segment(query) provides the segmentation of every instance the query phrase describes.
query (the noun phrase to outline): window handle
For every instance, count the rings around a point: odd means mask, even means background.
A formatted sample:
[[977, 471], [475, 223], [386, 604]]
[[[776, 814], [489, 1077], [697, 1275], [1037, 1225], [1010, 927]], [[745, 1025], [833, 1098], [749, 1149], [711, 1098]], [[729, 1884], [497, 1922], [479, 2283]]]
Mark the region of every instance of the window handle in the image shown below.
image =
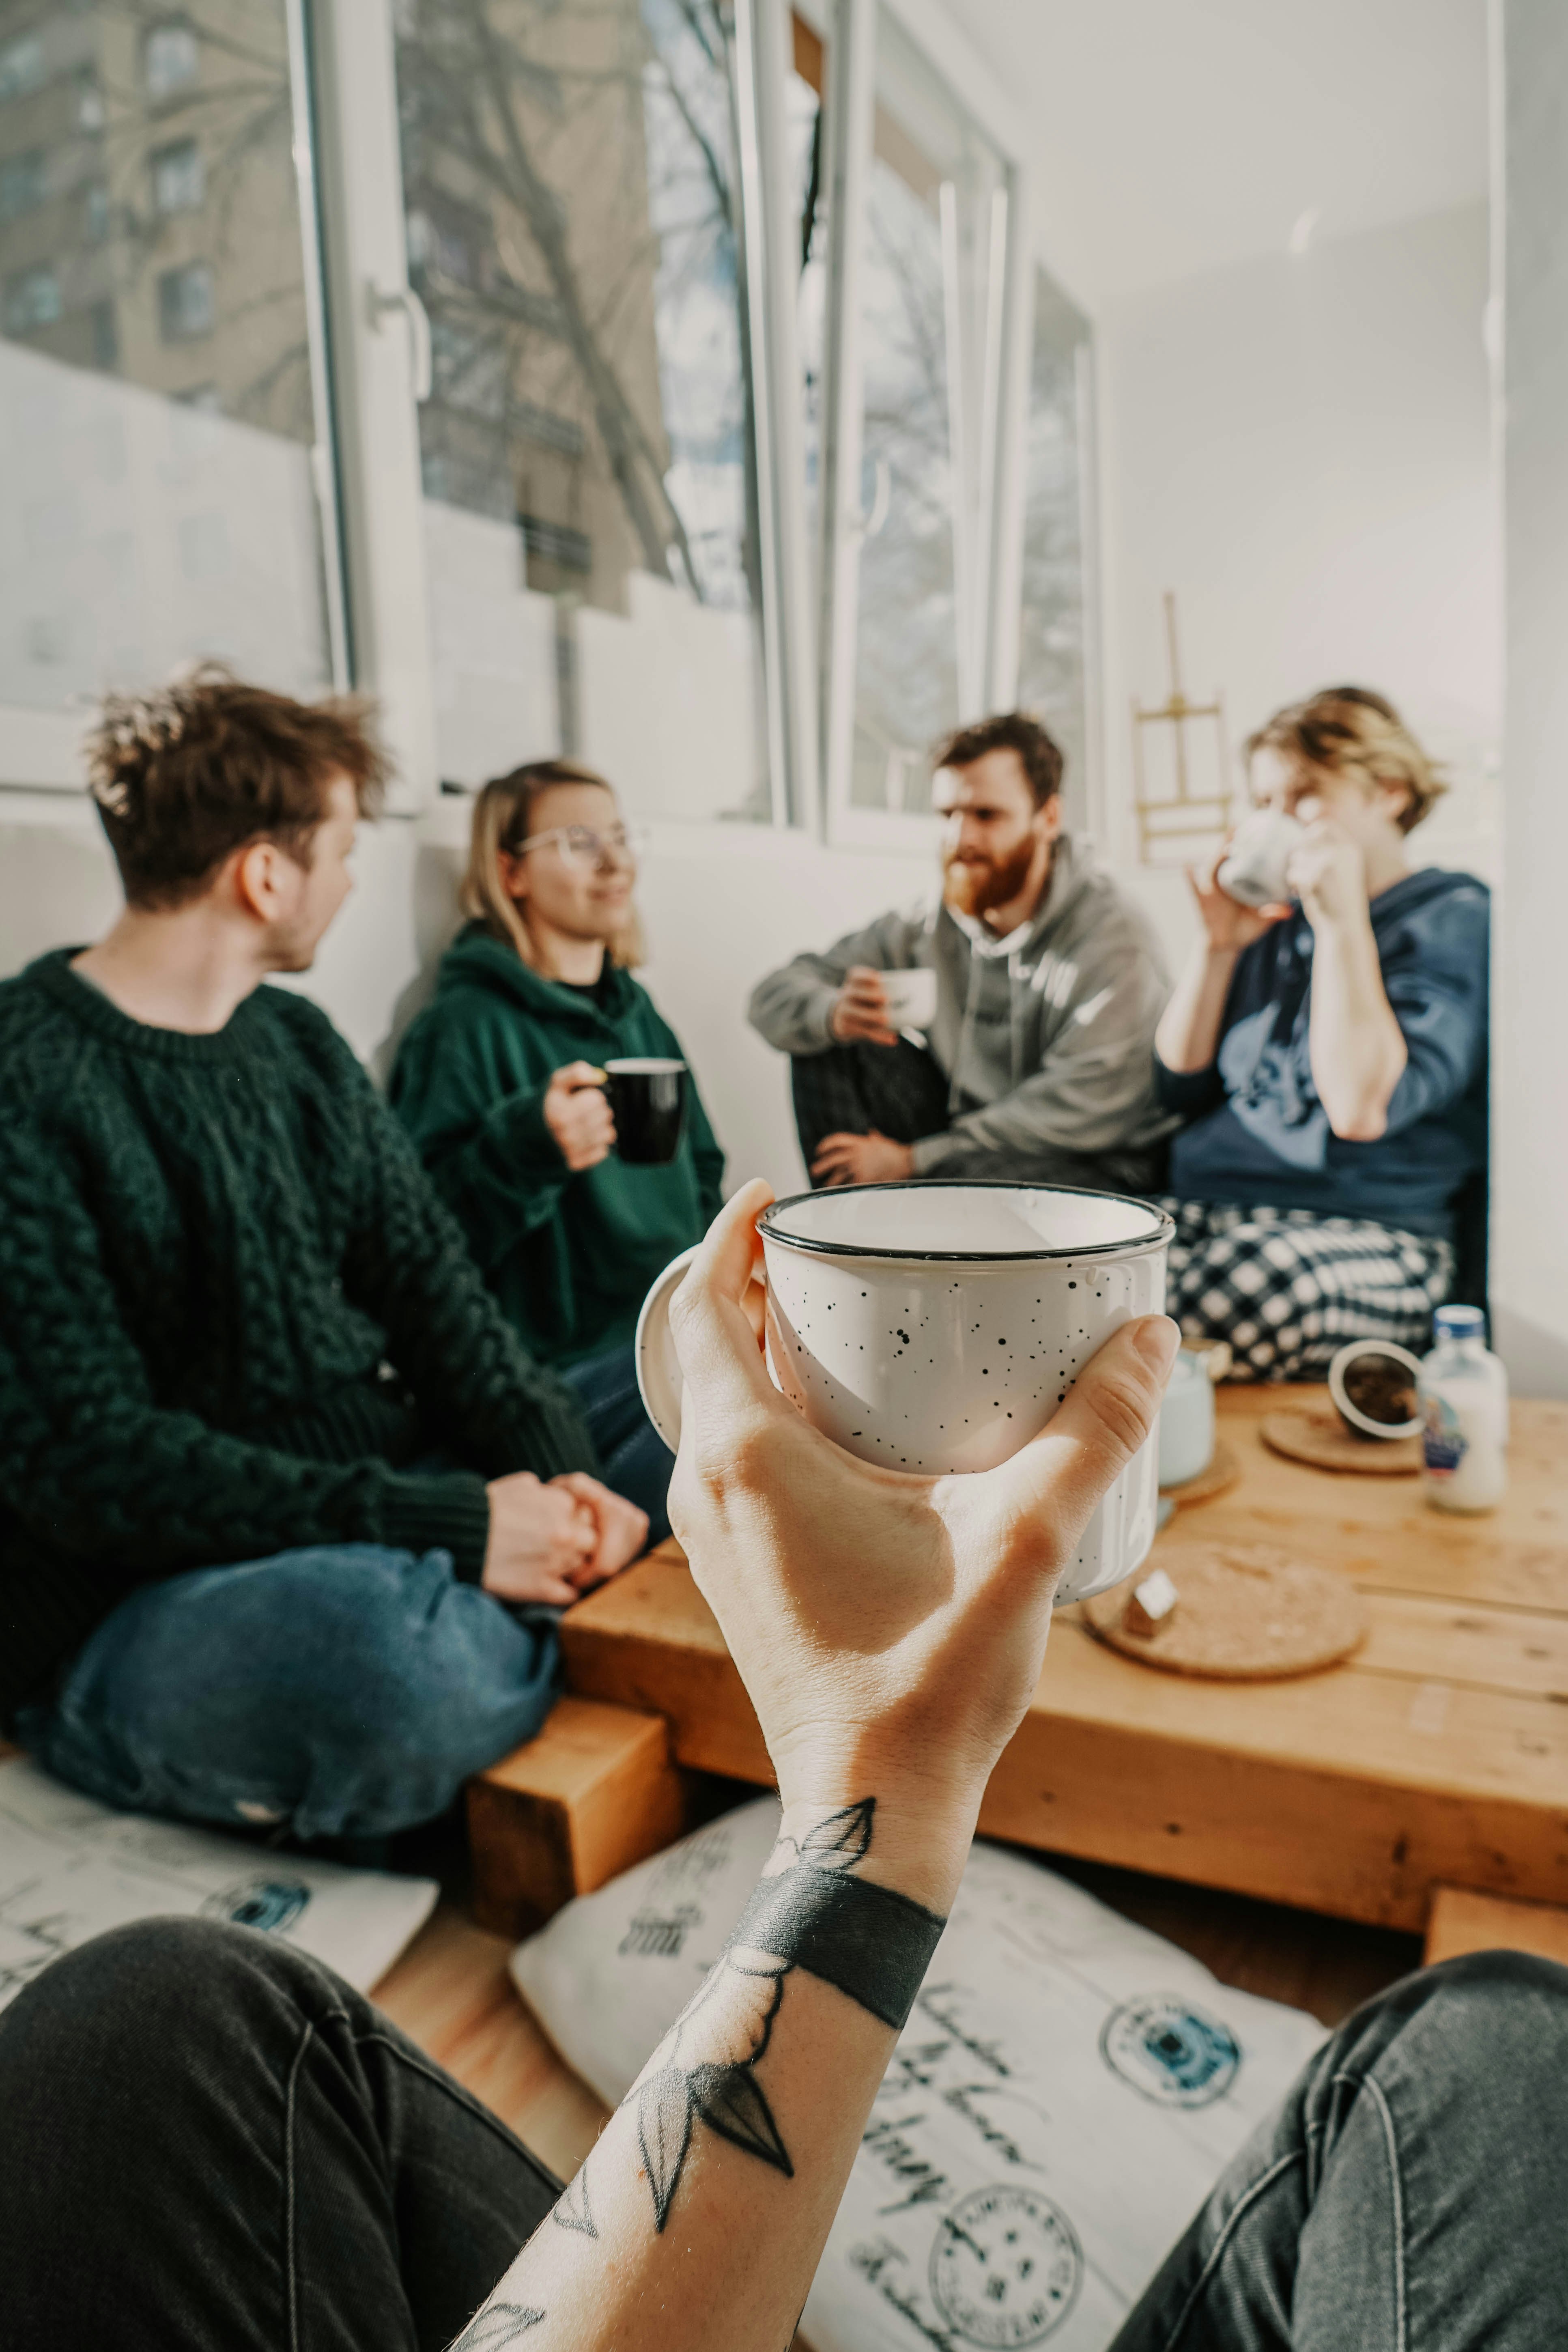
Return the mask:
[[409, 285], [385, 289], [371, 279], [366, 286], [367, 307], [371, 326], [378, 332], [387, 313], [400, 311], [408, 322], [414, 398], [417, 405], [430, 399], [433, 383], [432, 336], [428, 314], [419, 295]]

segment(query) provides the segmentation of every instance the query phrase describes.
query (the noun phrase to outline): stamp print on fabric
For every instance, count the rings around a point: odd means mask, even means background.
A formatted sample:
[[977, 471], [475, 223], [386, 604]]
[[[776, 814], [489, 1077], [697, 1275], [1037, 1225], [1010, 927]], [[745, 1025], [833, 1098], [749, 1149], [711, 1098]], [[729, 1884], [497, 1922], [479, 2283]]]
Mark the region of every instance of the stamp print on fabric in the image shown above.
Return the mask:
[[1069, 2315], [1077, 2300], [1084, 2272], [1082, 2251], [1069, 2221], [1052, 2201], [1032, 2189], [1005, 2184], [973, 2191], [940, 2220], [933, 2242], [929, 2271], [930, 2291], [948, 2326], [965, 2342], [986, 2349], [1029, 2347], [1044, 2342]]
[[1121, 2004], [1108, 2018], [1100, 2034], [1100, 2052], [1108, 2066], [1144, 2097], [1160, 2105], [1193, 2108], [1211, 2105], [1225, 2095], [1237, 2074], [1242, 2053], [1228, 2027], [1180, 1995], [1152, 1995]]

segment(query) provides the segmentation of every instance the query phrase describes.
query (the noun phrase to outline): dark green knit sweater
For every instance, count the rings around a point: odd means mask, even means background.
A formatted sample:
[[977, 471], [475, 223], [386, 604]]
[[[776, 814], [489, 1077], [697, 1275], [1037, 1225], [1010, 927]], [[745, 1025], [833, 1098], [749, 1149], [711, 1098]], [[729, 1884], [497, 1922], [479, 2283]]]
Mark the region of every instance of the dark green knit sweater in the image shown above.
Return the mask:
[[[143, 1581], [304, 1546], [356, 1540], [451, 1550], [459, 1576], [479, 1579], [488, 1536], [487, 1478], [514, 1470], [595, 1469], [594, 1452], [573, 1392], [531, 1362], [493, 1301], [400, 1128], [326, 1016], [298, 995], [261, 987], [216, 1035], [193, 1035], [139, 1024], [68, 970], [69, 949], [45, 957], [0, 988], [0, 1722], [41, 1687], [122, 1596]], [[405, 1466], [437, 1447], [471, 1467], [432, 1475]]]

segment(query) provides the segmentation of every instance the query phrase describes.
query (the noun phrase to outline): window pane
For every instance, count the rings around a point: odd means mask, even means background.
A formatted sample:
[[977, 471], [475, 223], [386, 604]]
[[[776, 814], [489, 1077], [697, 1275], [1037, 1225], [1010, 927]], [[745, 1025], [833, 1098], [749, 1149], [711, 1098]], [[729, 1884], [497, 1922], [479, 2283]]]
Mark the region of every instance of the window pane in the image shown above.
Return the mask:
[[283, 0], [207, 0], [164, 23], [136, 5], [62, 6], [0, 47], [0, 541], [15, 553], [0, 586], [0, 703], [64, 710], [101, 687], [142, 685], [191, 657], [215, 656], [291, 691], [320, 691], [329, 681], [319, 527], [311, 469], [313, 415]]
[[813, 532], [820, 528], [818, 511], [822, 395], [826, 335], [827, 263], [829, 235], [825, 100], [826, 54], [822, 38], [797, 16], [792, 16], [793, 68], [784, 94], [792, 188], [794, 193], [799, 268], [797, 332], [804, 395], [803, 438], [808, 518]]
[[1090, 329], [1087, 320], [1044, 270], [1037, 273], [1027, 431], [1019, 684], [1020, 704], [1045, 721], [1066, 756], [1066, 797], [1072, 820], [1081, 824], [1087, 815], [1086, 672], [1081, 408], [1086, 394]]
[[398, 51], [409, 270], [433, 321], [434, 391], [421, 415], [442, 773], [468, 786], [523, 758], [565, 747], [603, 769], [641, 814], [699, 817], [769, 815], [760, 645], [760, 559], [749, 375], [740, 289], [730, 9], [703, 0], [403, 0]]
[[897, 809], [930, 808], [929, 753], [933, 740], [956, 723], [959, 710], [958, 632], [974, 618], [959, 611], [953, 422], [949, 370], [950, 307], [962, 320], [967, 345], [978, 331], [991, 194], [1005, 181], [1001, 161], [885, 9], [879, 16], [875, 136], [866, 226], [863, 313], [865, 392], [862, 499], [869, 525], [860, 560], [856, 712], [851, 799], [856, 805]]

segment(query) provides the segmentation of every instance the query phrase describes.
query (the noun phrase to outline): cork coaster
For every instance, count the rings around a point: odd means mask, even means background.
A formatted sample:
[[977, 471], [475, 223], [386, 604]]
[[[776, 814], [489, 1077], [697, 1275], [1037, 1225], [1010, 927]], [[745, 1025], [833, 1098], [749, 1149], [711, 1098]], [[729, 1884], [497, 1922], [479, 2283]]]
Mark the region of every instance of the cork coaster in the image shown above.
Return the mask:
[[1415, 1474], [1421, 1467], [1422, 1445], [1419, 1436], [1384, 1440], [1361, 1437], [1348, 1431], [1337, 1413], [1331, 1411], [1278, 1411], [1264, 1416], [1260, 1425], [1261, 1439], [1276, 1453], [1321, 1469], [1384, 1475]]
[[1161, 1489], [1162, 1496], [1181, 1507], [1203, 1502], [1223, 1492], [1235, 1484], [1240, 1474], [1240, 1461], [1235, 1450], [1224, 1437], [1216, 1439], [1211, 1462], [1205, 1470], [1187, 1481]]
[[1342, 1576], [1294, 1560], [1289, 1554], [1265, 1545], [1188, 1543], [1163, 1545], [1155, 1558], [1176, 1589], [1177, 1603], [1147, 1634], [1133, 1633], [1125, 1622], [1136, 1580], [1082, 1602], [1083, 1614], [1096, 1634], [1112, 1647], [1149, 1666], [1190, 1676], [1231, 1680], [1277, 1680], [1319, 1671], [1342, 1660], [1358, 1646], [1366, 1631], [1367, 1612], [1362, 1598]]

